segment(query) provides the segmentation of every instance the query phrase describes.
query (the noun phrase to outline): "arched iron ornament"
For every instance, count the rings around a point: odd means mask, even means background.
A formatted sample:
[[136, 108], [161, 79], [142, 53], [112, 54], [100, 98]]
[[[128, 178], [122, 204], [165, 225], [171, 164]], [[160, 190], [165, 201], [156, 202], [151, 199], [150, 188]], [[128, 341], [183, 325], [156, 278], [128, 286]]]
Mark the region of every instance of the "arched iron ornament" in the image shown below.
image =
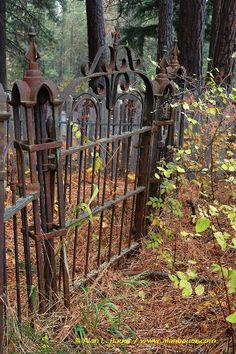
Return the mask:
[[[61, 103], [58, 90], [54, 82], [44, 79], [42, 73], [39, 69], [37, 61], [40, 56], [38, 52], [35, 40], [36, 33], [33, 27], [29, 30], [29, 45], [28, 50], [25, 56], [28, 63], [28, 69], [25, 73], [23, 80], [16, 81], [13, 86], [11, 104], [13, 107], [15, 138], [16, 142], [15, 146], [17, 155], [18, 175], [20, 168], [20, 154], [19, 147], [28, 154], [30, 169], [30, 179], [27, 192], [35, 192], [35, 196], [32, 203], [33, 209], [33, 225], [29, 227], [26, 205], [23, 209], [23, 219], [25, 220], [24, 235], [25, 240], [32, 238], [35, 242], [35, 247], [37, 266], [39, 305], [41, 311], [44, 311], [48, 302], [54, 303], [57, 297], [59, 284], [62, 276], [63, 279], [65, 305], [69, 307], [69, 278], [66, 270], [65, 259], [65, 255], [61, 251], [60, 258], [60, 272], [57, 271], [54, 238], [61, 238], [66, 234], [64, 208], [62, 172], [59, 162], [58, 164], [60, 151], [62, 144], [59, 138], [59, 121], [57, 112], [57, 108]], [[26, 257], [26, 269], [29, 303], [31, 302], [32, 280], [30, 258], [29, 253]], [[26, 139], [23, 137], [20, 119], [20, 109], [24, 111], [26, 130]], [[59, 207], [58, 214], [58, 222], [57, 217], [54, 212], [54, 203], [57, 198]], [[26, 255], [29, 247], [29, 243], [25, 244], [26, 250]], [[57, 184], [57, 197], [55, 194], [55, 184]], [[23, 191], [21, 197], [23, 197]]]
[[[96, 200], [96, 207], [91, 211], [100, 214], [97, 257], [95, 268], [100, 266], [105, 260], [110, 262], [114, 255], [112, 249], [114, 242], [114, 214], [115, 208], [121, 197], [121, 227], [119, 232], [117, 258], [121, 255], [124, 247], [122, 238], [127, 199], [131, 197], [132, 212], [128, 242], [128, 246], [131, 247], [131, 232], [133, 233], [135, 227], [136, 242], [145, 232], [145, 214], [150, 172], [151, 144], [154, 103], [153, 86], [148, 77], [139, 69], [140, 61], [134, 62], [129, 48], [118, 44], [119, 35], [117, 31], [113, 35], [113, 45], [108, 48], [109, 58], [100, 64], [108, 47], [100, 48], [93, 62], [89, 65], [82, 66], [81, 70], [84, 76], [74, 79], [62, 93], [62, 97], [66, 100], [70, 94], [74, 97], [71, 109], [67, 116], [67, 135], [66, 148], [61, 150], [65, 160], [65, 173], [64, 196], [66, 198], [66, 191], [69, 190], [69, 201], [71, 201], [71, 178], [72, 164], [78, 163], [77, 204], [85, 201], [84, 192], [88, 166], [86, 162], [90, 157], [88, 151], [92, 152], [91, 165], [91, 181], [90, 196], [93, 192], [94, 174], [96, 161], [95, 156], [103, 160], [104, 170], [97, 173], [97, 180], [99, 191]], [[111, 226], [107, 242], [109, 246], [105, 258], [101, 259], [101, 246], [103, 242], [102, 227], [105, 216], [105, 212], [111, 209]], [[134, 154], [136, 163], [133, 169], [135, 188], [131, 191], [127, 189], [131, 149], [137, 150]], [[91, 268], [89, 268], [91, 241], [91, 226], [88, 224], [88, 229], [85, 260], [84, 276], [88, 278]], [[122, 159], [124, 186], [124, 194], [120, 197], [117, 192], [118, 176], [117, 165]], [[78, 231], [76, 227], [74, 241], [74, 258], [72, 268], [72, 279], [76, 279], [76, 274], [81, 266], [75, 266], [79, 248], [77, 245]], [[73, 121], [77, 115], [80, 132], [77, 144], [72, 143], [72, 132]], [[88, 129], [93, 114], [95, 116], [93, 137], [87, 141]], [[84, 80], [89, 84], [89, 92], [76, 93]], [[106, 200], [106, 191], [109, 179], [111, 180], [113, 191], [110, 199]], [[134, 122], [137, 101], [140, 104], [140, 122]], [[142, 81], [142, 87], [137, 85], [135, 90], [132, 86], [134, 79]], [[78, 220], [80, 214], [76, 211], [75, 220], [68, 220], [67, 226]], [[126, 151], [126, 155], [122, 156], [119, 150]], [[133, 147], [134, 138], [137, 138], [136, 146]], [[103, 121], [105, 114], [107, 122]], [[107, 125], [104, 131], [103, 125]]]
[[[153, 117], [152, 113], [154, 105], [153, 88], [151, 82], [144, 72], [139, 70], [140, 64], [140, 60], [138, 59], [135, 64], [130, 49], [130, 48], [124, 45], [119, 45], [118, 40], [119, 36], [118, 32], [114, 32], [113, 37], [114, 41], [113, 46], [108, 47], [104, 46], [99, 49], [94, 59], [93, 63], [84, 65], [81, 66], [81, 71], [84, 77], [75, 78], [66, 88], [62, 93], [62, 97], [65, 98], [73, 92], [76, 92], [76, 87], [78, 87], [83, 80], [87, 79], [91, 84], [92, 89], [95, 94], [99, 96], [106, 95], [106, 106], [108, 110], [113, 110], [115, 104], [118, 86], [118, 84], [123, 92], [128, 92], [130, 88], [130, 75], [134, 74], [142, 80], [145, 86], [145, 103], [147, 107], [147, 113], [144, 117], [144, 124], [151, 125]], [[98, 66], [108, 49], [108, 60], [103, 60], [101, 67], [102, 71], [97, 72]]]

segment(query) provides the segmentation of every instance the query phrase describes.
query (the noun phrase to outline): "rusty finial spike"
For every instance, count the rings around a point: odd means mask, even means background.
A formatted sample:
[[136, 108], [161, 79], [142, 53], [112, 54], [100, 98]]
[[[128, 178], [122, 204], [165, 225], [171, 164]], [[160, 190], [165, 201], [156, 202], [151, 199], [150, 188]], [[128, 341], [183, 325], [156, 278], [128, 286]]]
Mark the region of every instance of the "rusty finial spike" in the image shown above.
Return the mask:
[[166, 54], [167, 50], [163, 49], [163, 54], [161, 60], [159, 64], [160, 68], [160, 72], [162, 73], [166, 73], [166, 69], [168, 65], [167, 59], [166, 58]]
[[33, 63], [34, 65], [40, 57], [39, 52], [38, 54], [37, 47], [35, 41], [36, 32], [34, 26], [30, 27], [28, 34], [29, 38], [29, 47], [27, 52], [25, 56], [30, 65], [31, 67]]
[[174, 46], [172, 50], [172, 55], [171, 64], [175, 66], [178, 66], [179, 64], [178, 55], [179, 57], [180, 52], [178, 48], [178, 44], [177, 44], [178, 42], [176, 38], [174, 41]]
[[120, 33], [117, 27], [115, 27], [114, 32], [110, 33], [112, 34], [113, 42], [113, 48], [117, 47], [119, 45]]

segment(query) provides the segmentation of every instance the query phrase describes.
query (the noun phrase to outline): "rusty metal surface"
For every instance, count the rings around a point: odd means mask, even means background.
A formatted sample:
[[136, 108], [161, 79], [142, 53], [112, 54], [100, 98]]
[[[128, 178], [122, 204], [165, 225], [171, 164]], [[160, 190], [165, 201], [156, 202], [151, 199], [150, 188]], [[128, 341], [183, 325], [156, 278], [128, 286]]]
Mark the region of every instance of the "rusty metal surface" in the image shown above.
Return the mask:
[[6, 141], [5, 127], [6, 123], [10, 116], [7, 110], [7, 98], [4, 92], [2, 85], [0, 83], [0, 353], [3, 353], [3, 343], [4, 327], [5, 317], [6, 295], [6, 264], [5, 259], [6, 255], [5, 240], [4, 215], [4, 206], [5, 192], [4, 183], [6, 180], [6, 168], [4, 158], [4, 152]]
[[[120, 255], [126, 242], [129, 248], [134, 240], [134, 229], [144, 234], [145, 210], [148, 190], [147, 183], [149, 178], [150, 140], [152, 127], [154, 100], [152, 85], [148, 78], [136, 68], [129, 48], [118, 44], [119, 33], [113, 33], [114, 44], [109, 48], [109, 59], [103, 63], [103, 72], [96, 72], [97, 64], [105, 51], [105, 47], [100, 48], [91, 66], [83, 66], [82, 71], [90, 87], [89, 93], [82, 93], [74, 97], [71, 109], [68, 115], [66, 148], [61, 150], [62, 164], [65, 157], [64, 180], [64, 197], [67, 204], [73, 202], [73, 193], [77, 194], [75, 206], [86, 202], [93, 194], [95, 184], [99, 190], [94, 202], [96, 206], [91, 210], [91, 214], [98, 214], [97, 243], [93, 241], [92, 232], [93, 227], [89, 220], [86, 227], [86, 243], [80, 246], [81, 242], [80, 237], [81, 228], [76, 226], [73, 232], [74, 236], [72, 271], [72, 279], [76, 282], [76, 277], [86, 276], [92, 271], [93, 267], [99, 267], [102, 263], [107, 262], [116, 254]], [[130, 160], [131, 152], [136, 149], [136, 156], [132, 186], [129, 180], [129, 174], [131, 173]], [[75, 219], [67, 220], [67, 226], [72, 225], [86, 219], [87, 213], [81, 214], [77, 208]], [[144, 92], [139, 88], [131, 91], [130, 89], [135, 80], [142, 80], [145, 86]], [[89, 132], [87, 128], [92, 127], [88, 123], [92, 116], [92, 111], [95, 118], [92, 140], [88, 141]], [[76, 123], [79, 127], [79, 142], [75, 143], [73, 137], [73, 127]], [[78, 261], [78, 253], [81, 246], [84, 250], [85, 259], [83, 266]], [[137, 104], [141, 105], [139, 120], [134, 126], [135, 115], [137, 114]], [[72, 193], [73, 172], [77, 169], [76, 186]], [[70, 85], [70, 91], [74, 90], [80, 80], [76, 79]], [[96, 164], [98, 159], [102, 160], [103, 167], [96, 171]], [[103, 226], [109, 217], [109, 227], [105, 232]], [[93, 262], [91, 249], [98, 254]], [[127, 214], [129, 214], [129, 225], [125, 227]], [[106, 125], [102, 120], [102, 115], [106, 115]], [[90, 170], [90, 185], [88, 185], [88, 170]], [[113, 190], [109, 196], [109, 184]], [[122, 193], [119, 189], [122, 178]], [[134, 136], [137, 141], [134, 147]], [[82, 269], [78, 275], [78, 268]]]
[[[169, 162], [172, 157], [170, 146], [176, 145], [175, 136], [178, 129], [177, 145], [183, 143], [184, 123], [178, 111], [170, 105], [181, 95], [176, 90], [174, 82], [184, 86], [184, 69], [178, 64], [178, 49], [176, 43], [172, 53], [172, 62], [168, 63], [164, 54], [153, 83], [139, 68], [139, 59], [135, 62], [128, 47], [119, 45], [119, 32], [113, 33], [113, 46], [100, 48], [92, 64], [81, 69], [85, 77], [73, 80], [62, 94], [64, 101], [63, 106], [55, 83], [44, 79], [36, 61], [40, 58], [35, 41], [36, 31], [32, 27], [29, 32], [29, 46], [25, 57], [29, 65], [22, 80], [17, 80], [13, 85], [10, 103], [12, 107], [14, 126], [10, 130], [6, 97], [0, 85], [0, 295], [0, 345], [3, 346], [5, 306], [7, 300], [14, 305], [20, 323], [27, 315], [32, 321], [34, 311], [56, 310], [56, 303], [62, 298], [66, 307], [70, 306], [70, 287], [92, 278], [102, 269], [137, 249], [141, 239], [146, 233], [147, 198], [158, 193], [158, 182], [153, 178], [158, 160], [163, 158]], [[14, 266], [10, 268], [6, 256], [9, 244], [5, 237], [5, 229], [12, 235], [13, 249], [10, 259]], [[71, 98], [65, 121], [61, 122], [63, 108], [69, 94]], [[98, 63], [104, 56], [104, 51], [109, 51], [109, 58], [103, 62], [102, 71], [97, 72]], [[84, 81], [89, 89], [76, 94], [76, 89]], [[64, 139], [60, 134], [62, 122], [66, 128]], [[8, 293], [8, 279], [16, 285]], [[5, 189], [6, 185], [8, 189], [7, 203]], [[9, 132], [13, 128], [14, 136]]]

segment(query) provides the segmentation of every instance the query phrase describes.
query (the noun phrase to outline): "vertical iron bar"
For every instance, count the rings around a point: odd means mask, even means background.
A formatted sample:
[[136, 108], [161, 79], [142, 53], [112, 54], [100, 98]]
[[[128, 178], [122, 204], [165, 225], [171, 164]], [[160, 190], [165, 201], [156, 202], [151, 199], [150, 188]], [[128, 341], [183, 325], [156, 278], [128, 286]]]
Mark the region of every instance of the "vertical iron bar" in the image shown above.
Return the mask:
[[[109, 150], [109, 143], [107, 143], [106, 146], [105, 157], [104, 176], [102, 194], [102, 200], [101, 204], [104, 205], [105, 200], [106, 188], [107, 178], [108, 170]], [[104, 211], [102, 211], [100, 217], [99, 237], [99, 246], [98, 251], [97, 266], [101, 265], [100, 264], [101, 247], [102, 239], [102, 232], [104, 216]], [[108, 117], [107, 132], [106, 137], [109, 138], [110, 136], [110, 124], [111, 116], [113, 111], [110, 108], [108, 111]]]
[[[39, 303], [40, 311], [44, 312], [45, 308], [45, 291], [43, 279], [43, 258], [42, 241], [35, 240], [35, 244], [36, 250], [37, 268], [38, 276], [39, 298]], [[28, 106], [26, 109], [26, 117], [27, 129], [28, 141], [29, 145], [33, 145], [35, 140], [35, 135], [33, 129], [33, 114], [32, 107]], [[30, 173], [31, 177], [31, 183], [35, 185], [38, 183], [37, 175], [36, 158], [36, 152], [29, 152]], [[33, 202], [34, 227], [35, 234], [40, 236], [41, 232], [39, 210], [39, 201], [37, 197]], [[17, 118], [14, 114], [15, 123], [15, 127], [17, 123]], [[24, 218], [27, 217], [27, 210]], [[16, 138], [17, 140], [17, 135]]]
[[[16, 296], [18, 321], [21, 322], [21, 305], [20, 286], [20, 282], [19, 261], [19, 255], [18, 238], [17, 217], [16, 213], [13, 217], [13, 229], [14, 241], [15, 261], [15, 269], [16, 289]], [[13, 159], [12, 159], [9, 173], [10, 177], [10, 187], [12, 194], [12, 205], [16, 205], [16, 183], [15, 176], [16, 172]]]

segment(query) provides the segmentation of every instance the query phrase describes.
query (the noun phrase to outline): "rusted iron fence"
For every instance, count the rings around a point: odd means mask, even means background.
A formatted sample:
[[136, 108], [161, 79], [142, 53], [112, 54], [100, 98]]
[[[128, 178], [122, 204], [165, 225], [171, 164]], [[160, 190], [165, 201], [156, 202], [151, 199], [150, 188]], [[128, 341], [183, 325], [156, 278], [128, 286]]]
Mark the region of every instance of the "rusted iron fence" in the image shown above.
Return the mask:
[[[101, 48], [90, 67], [83, 67], [84, 77], [73, 80], [60, 98], [58, 90], [52, 81], [45, 80], [37, 65], [38, 54], [35, 42], [35, 32], [33, 28], [29, 31], [29, 48], [26, 56], [29, 66], [22, 80], [14, 82], [11, 95], [8, 100], [1, 86], [0, 91], [0, 276], [0, 317], [0, 341], [2, 349], [8, 306], [14, 309], [19, 322], [29, 319], [33, 322], [33, 315], [36, 311], [55, 310], [58, 302], [62, 300], [67, 308], [70, 304], [70, 297], [74, 287], [96, 276], [99, 270], [119, 260], [139, 247], [141, 238], [146, 234], [146, 203], [149, 196], [157, 194], [158, 186], [153, 176], [157, 162], [160, 158], [171, 159], [172, 147], [182, 145], [184, 124], [179, 108], [173, 107], [173, 102], [182, 95], [174, 83], [180, 80], [179, 87], [184, 88], [184, 69], [179, 66], [177, 45], [173, 50], [171, 64], [166, 63], [165, 54], [160, 63], [156, 78], [152, 83], [139, 68], [139, 61], [134, 62], [129, 47], [119, 46], [115, 34], [113, 47], [109, 47], [109, 60], [103, 62], [101, 69], [97, 69], [106, 48]], [[84, 82], [88, 89], [77, 93]], [[11, 111], [14, 124], [10, 123]]]

